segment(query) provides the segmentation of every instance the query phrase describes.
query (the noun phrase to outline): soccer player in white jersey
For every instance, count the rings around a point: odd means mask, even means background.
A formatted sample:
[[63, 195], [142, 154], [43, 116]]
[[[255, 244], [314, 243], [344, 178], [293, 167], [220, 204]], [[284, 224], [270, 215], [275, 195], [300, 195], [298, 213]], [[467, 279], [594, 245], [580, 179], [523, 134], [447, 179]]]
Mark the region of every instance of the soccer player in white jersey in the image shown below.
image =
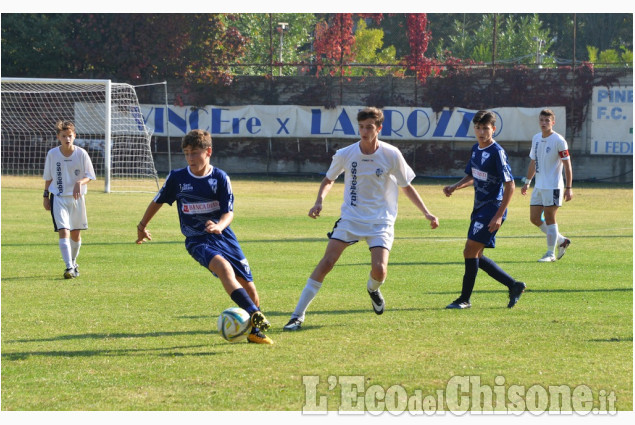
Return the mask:
[[147, 228], [150, 221], [165, 203], [172, 205], [176, 200], [181, 231], [185, 238], [185, 247], [191, 256], [220, 280], [225, 291], [236, 304], [250, 315], [252, 326], [251, 332], [248, 336], [248, 342], [263, 344], [273, 344], [272, 340], [262, 332], [271, 327], [269, 322], [259, 308], [260, 302], [249, 264], [230, 225], [234, 216], [233, 209], [234, 197], [229, 177], [224, 171], [210, 164], [212, 152], [212, 139], [209, 132], [201, 130], [192, 130], [183, 137], [181, 146], [187, 162], [187, 167], [171, 171], [160, 191], [150, 203], [137, 227], [137, 244], [142, 244], [146, 239], [151, 241], [151, 235]]
[[508, 308], [515, 307], [526, 287], [525, 283], [517, 281], [492, 260], [484, 255], [484, 248], [495, 248], [495, 237], [506, 218], [507, 210], [515, 188], [513, 177], [505, 150], [492, 138], [495, 131], [496, 116], [490, 111], [477, 111], [472, 120], [476, 137], [478, 141], [472, 148], [471, 157], [465, 168], [466, 176], [453, 185], [444, 187], [443, 192], [449, 198], [455, 190], [473, 186], [475, 195], [470, 225], [463, 253], [465, 266], [461, 295], [445, 308], [452, 309], [464, 309], [472, 307], [470, 300], [478, 272], [480, 268], [493, 278], [508, 288], [509, 297]]
[[405, 161], [402, 154], [397, 148], [378, 139], [384, 119], [383, 112], [377, 108], [365, 108], [358, 113], [357, 117], [361, 140], [336, 152], [329, 169], [319, 188], [316, 202], [307, 215], [314, 219], [319, 217], [324, 199], [340, 174], [345, 173], [345, 187], [340, 219], [337, 220], [333, 229], [328, 235], [329, 239], [324, 256], [309, 277], [290, 320], [283, 329], [289, 331], [300, 330], [305, 318], [305, 313], [310, 303], [316, 296], [326, 276], [332, 269], [345, 249], [349, 246], [361, 240], [365, 240], [369, 247], [371, 255], [371, 270], [367, 282], [367, 290], [370, 296], [374, 312], [379, 315], [384, 312], [385, 302], [379, 289], [386, 279], [389, 254], [394, 238], [394, 224], [397, 214], [397, 201], [400, 187], [408, 198], [423, 214], [433, 230], [438, 227], [439, 221], [427, 208], [416, 190], [411, 184], [416, 175]]
[[74, 123], [67, 121], [58, 121], [55, 128], [60, 145], [48, 151], [45, 161], [43, 176], [45, 181], [43, 205], [46, 210], [51, 211], [54, 227], [59, 236], [59, 246], [65, 266], [64, 278], [71, 279], [79, 276], [79, 268], [76, 261], [81, 247], [81, 230], [86, 230], [88, 225], [85, 201], [88, 181], [96, 179], [92, 163], [88, 154], [83, 148], [74, 145], [76, 134]]
[[[539, 115], [539, 124], [542, 131], [533, 136], [530, 154], [531, 159], [526, 176], [522, 178], [523, 184], [520, 192], [525, 196], [535, 174], [535, 184], [530, 201], [530, 221], [546, 234], [547, 244], [547, 250], [543, 257], [537, 261], [542, 262], [553, 262], [562, 258], [571, 241], [560, 233], [556, 219], [558, 208], [562, 206], [563, 197], [566, 202], [571, 200], [573, 196], [572, 187], [572, 167], [567, 142], [562, 136], [554, 131], [555, 117], [554, 112], [548, 109], [543, 109]], [[562, 173], [564, 167], [566, 186], [564, 183]], [[541, 219], [544, 212], [544, 221]]]

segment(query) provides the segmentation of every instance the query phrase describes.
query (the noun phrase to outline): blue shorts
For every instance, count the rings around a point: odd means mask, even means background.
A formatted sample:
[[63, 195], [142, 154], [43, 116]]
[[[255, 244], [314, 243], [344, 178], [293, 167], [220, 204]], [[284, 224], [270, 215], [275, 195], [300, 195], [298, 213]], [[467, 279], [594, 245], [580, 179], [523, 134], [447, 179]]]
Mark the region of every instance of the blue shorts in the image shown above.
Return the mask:
[[[474, 210], [471, 215], [471, 223], [468, 232], [467, 238], [474, 241], [484, 244], [486, 248], [495, 248], [495, 236], [497, 232], [489, 232], [488, 225], [498, 210], [497, 206], [493, 204], [489, 204], [482, 207], [477, 210]], [[502, 222], [505, 222], [507, 211], [504, 212]]]
[[250, 283], [254, 280], [248, 263], [234, 234], [230, 228], [226, 228], [221, 235], [214, 234], [210, 234], [198, 236], [187, 237], [185, 242], [186, 248], [189, 254], [204, 267], [208, 270], [210, 261], [216, 256], [220, 256], [230, 263], [237, 277], [241, 277]]

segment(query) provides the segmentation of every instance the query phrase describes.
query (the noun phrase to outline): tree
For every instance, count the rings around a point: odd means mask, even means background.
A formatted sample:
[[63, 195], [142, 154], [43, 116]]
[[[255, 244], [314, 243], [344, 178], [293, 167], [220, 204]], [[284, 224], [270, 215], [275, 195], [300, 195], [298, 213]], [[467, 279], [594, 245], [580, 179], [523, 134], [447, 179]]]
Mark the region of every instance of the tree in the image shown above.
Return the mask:
[[542, 29], [542, 24], [537, 14], [527, 15], [504, 14], [498, 15], [497, 34], [496, 40], [497, 44], [496, 57], [493, 57], [493, 42], [494, 14], [482, 15], [482, 20], [480, 26], [466, 35], [465, 24], [459, 21], [455, 21], [455, 34], [449, 36], [450, 44], [447, 48], [459, 57], [470, 58], [478, 62], [491, 62], [495, 59], [496, 63], [504, 62], [530, 64], [552, 62], [554, 61], [542, 55], [549, 50], [553, 43], [548, 30]]
[[241, 13], [234, 21], [235, 26], [246, 39], [245, 53], [237, 60], [245, 66], [235, 67], [235, 73], [245, 75], [256, 75], [271, 74], [271, 66], [278, 63], [280, 58], [280, 32], [283, 31], [279, 23], [289, 24], [283, 34], [282, 63], [304, 64], [300, 66], [284, 66], [276, 69], [282, 69], [283, 75], [297, 75], [298, 71], [306, 71], [312, 55], [311, 48], [313, 31], [317, 22], [316, 14], [300, 13], [259, 14], [253, 13]]
[[[384, 48], [384, 32], [381, 28], [370, 29], [364, 19], [359, 19], [355, 33], [355, 42], [352, 49], [357, 63], [368, 64], [394, 64], [396, 61], [395, 55], [396, 51], [394, 46], [389, 46]], [[389, 68], [378, 68], [374, 67], [366, 70], [360, 67], [356, 67], [351, 70], [351, 75], [387, 75], [394, 71]]]
[[62, 14], [3, 14], [2, 19], [1, 35], [2, 75], [20, 77], [52, 77], [72, 74], [69, 61], [73, 52], [66, 42], [69, 33], [70, 23], [70, 15]]

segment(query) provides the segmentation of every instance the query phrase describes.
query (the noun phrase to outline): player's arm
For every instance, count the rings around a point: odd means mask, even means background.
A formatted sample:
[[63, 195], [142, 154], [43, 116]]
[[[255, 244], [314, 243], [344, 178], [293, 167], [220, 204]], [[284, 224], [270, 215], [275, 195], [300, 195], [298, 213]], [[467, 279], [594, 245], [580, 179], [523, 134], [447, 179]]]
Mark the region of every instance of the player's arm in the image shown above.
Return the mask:
[[325, 198], [331, 189], [334, 183], [334, 180], [331, 180], [326, 177], [322, 180], [314, 206], [309, 210], [308, 216], [315, 219], [319, 216], [322, 209], [322, 205]]
[[152, 240], [150, 232], [146, 229], [150, 221], [160, 209], [163, 205], [162, 203], [158, 203], [151, 201], [146, 210], [141, 220], [137, 226], [137, 238], [136, 243], [139, 244], [143, 243], [145, 239]]
[[403, 192], [408, 198], [424, 215], [430, 222], [431, 229], [436, 229], [439, 225], [439, 221], [437, 217], [430, 213], [422, 199], [419, 194], [413, 186], [410, 183], [408, 186], [402, 187]]
[[82, 185], [86, 185], [91, 179], [88, 177], [84, 177], [84, 178], [77, 180], [74, 186], [73, 191], [73, 195], [74, 199], [79, 199], [81, 196], [81, 187]]
[[450, 197], [455, 190], [461, 189], [473, 185], [473, 178], [471, 175], [467, 175], [464, 177], [458, 182], [452, 185], [444, 187], [443, 191], [446, 196]]
[[49, 211], [51, 210], [51, 206], [50, 202], [49, 193], [48, 189], [52, 181], [52, 179], [50, 180], [46, 180], [45, 183], [43, 197], [43, 206], [45, 210]]
[[523, 180], [523, 185], [521, 188], [521, 193], [522, 195], [526, 195], [528, 189], [534, 176], [535, 176], [536, 166], [536, 162], [533, 158], [530, 162], [526, 176]]
[[501, 227], [502, 223], [502, 218], [506, 209], [509, 205], [513, 194], [515, 189], [515, 184], [513, 180], [504, 183], [504, 189], [503, 198], [501, 204], [496, 213], [490, 222], [488, 226], [489, 231], [493, 232], [497, 230]]
[[564, 198], [566, 202], [570, 201], [573, 197], [572, 186], [572, 168], [571, 159], [570, 156], [568, 160], [563, 160], [563, 166], [565, 173], [565, 177], [566, 185], [564, 193]]
[[208, 233], [221, 234], [223, 230], [229, 226], [233, 220], [234, 215], [232, 210], [228, 212], [223, 214], [222, 214], [218, 222], [215, 222], [211, 220], [208, 220], [205, 225], [205, 229]]

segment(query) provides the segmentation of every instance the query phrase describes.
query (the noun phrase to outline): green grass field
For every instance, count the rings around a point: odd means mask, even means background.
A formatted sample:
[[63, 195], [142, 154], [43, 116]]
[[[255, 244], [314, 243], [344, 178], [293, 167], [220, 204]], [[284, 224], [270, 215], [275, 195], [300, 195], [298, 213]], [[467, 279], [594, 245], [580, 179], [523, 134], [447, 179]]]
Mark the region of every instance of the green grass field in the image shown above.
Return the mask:
[[[563, 260], [546, 265], [535, 262], [545, 252], [545, 237], [529, 221], [528, 199], [517, 189], [495, 248], [486, 253], [516, 278], [529, 286], [516, 308], [507, 309], [507, 290], [484, 273], [479, 273], [470, 310], [456, 311], [443, 308], [460, 294], [463, 265], [462, 253], [473, 199], [472, 189], [458, 191], [449, 199], [441, 193], [445, 181], [422, 181], [415, 184], [429, 208], [440, 218], [440, 227], [434, 231], [402, 194], [387, 282], [382, 288], [388, 306], [382, 317], [374, 314], [365, 288], [369, 269], [369, 252], [364, 243], [348, 248], [311, 305], [302, 332], [282, 333], [309, 274], [325, 250], [327, 233], [338, 216], [343, 184], [338, 181], [326, 201], [322, 216], [316, 221], [306, 217], [319, 187], [319, 178], [232, 179], [236, 200], [233, 227], [250, 262], [265, 312], [272, 323], [273, 346], [225, 342], [216, 331], [216, 318], [223, 309], [234, 305], [215, 278], [188, 255], [183, 243], [175, 207], [164, 206], [149, 226], [154, 241], [136, 246], [136, 226], [153, 194], [103, 194], [101, 181], [91, 183], [87, 200], [90, 230], [84, 232], [79, 262], [82, 274], [77, 280], [63, 280], [63, 264], [49, 214], [41, 205], [42, 179], [2, 177], [2, 324], [2, 410], [178, 410], [299, 411], [306, 407], [350, 410], [360, 406], [346, 399], [346, 383], [352, 380], [362, 384], [361, 400], [367, 401], [370, 388], [399, 396], [386, 405], [402, 409], [404, 395], [434, 396], [443, 391], [448, 403], [453, 399], [446, 389], [455, 377], [475, 377], [491, 388], [568, 386], [591, 388], [595, 408], [613, 394], [617, 411], [633, 410], [633, 188], [574, 184], [574, 199], [559, 211], [560, 230], [573, 241]], [[451, 405], [439, 406], [439, 410], [452, 410]]]

